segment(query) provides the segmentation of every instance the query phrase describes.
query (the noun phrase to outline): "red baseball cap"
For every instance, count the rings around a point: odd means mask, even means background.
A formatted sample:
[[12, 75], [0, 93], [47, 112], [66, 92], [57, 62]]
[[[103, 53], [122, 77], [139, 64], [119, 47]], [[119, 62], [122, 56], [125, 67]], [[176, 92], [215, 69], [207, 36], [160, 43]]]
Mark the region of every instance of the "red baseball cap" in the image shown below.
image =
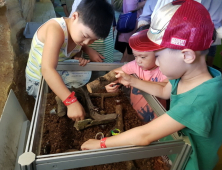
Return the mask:
[[144, 30], [143, 30], [132, 35], [129, 40], [129, 44], [132, 49], [138, 51], [143, 51], [141, 52], [148, 51], [153, 51], [164, 48], [166, 47], [162, 47], [159, 45], [154, 43], [150, 43], [150, 40], [149, 40], [147, 35], [148, 29]]
[[[177, 49], [181, 50], [186, 49], [191, 49], [195, 51], [201, 51], [205, 50], [209, 48], [213, 41], [212, 39], [214, 30], [214, 25], [212, 21], [209, 13], [205, 7], [201, 4], [193, 0], [177, 0], [166, 5], [159, 9], [153, 18], [149, 31], [146, 30], [136, 33], [131, 36], [129, 40], [129, 44], [133, 50], [140, 51], [154, 51], [159, 50], [165, 48]], [[143, 32], [146, 31], [147, 35]], [[147, 36], [147, 39], [144, 37]]]

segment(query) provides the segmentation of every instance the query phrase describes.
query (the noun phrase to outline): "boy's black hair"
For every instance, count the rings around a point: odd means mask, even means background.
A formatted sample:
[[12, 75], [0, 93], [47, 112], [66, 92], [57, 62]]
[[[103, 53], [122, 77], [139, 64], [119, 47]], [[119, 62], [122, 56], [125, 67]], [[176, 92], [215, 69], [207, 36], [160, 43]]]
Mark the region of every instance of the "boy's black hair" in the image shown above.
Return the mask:
[[140, 27], [137, 29], [136, 28], [136, 32], [139, 32], [143, 30], [148, 29], [150, 28], [150, 24], [146, 24], [148, 25], [144, 25]]
[[113, 21], [114, 16], [114, 12], [112, 6], [105, 0], [82, 0], [78, 6], [76, 12], [80, 13], [79, 14], [80, 19], [83, 23], [85, 25], [89, 27], [93, 32], [96, 36], [97, 38], [101, 39], [105, 39], [108, 35], [110, 31], [111, 25]]

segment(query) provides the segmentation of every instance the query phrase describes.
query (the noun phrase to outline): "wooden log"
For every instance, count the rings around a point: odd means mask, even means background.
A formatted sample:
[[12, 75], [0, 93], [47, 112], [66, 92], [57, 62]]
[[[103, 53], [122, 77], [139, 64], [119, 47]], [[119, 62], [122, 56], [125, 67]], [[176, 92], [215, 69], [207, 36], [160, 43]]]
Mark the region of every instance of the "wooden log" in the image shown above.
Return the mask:
[[100, 120], [84, 119], [85, 120], [76, 121], [74, 125], [74, 126], [77, 130], [81, 130], [89, 127], [92, 126], [103, 124], [105, 124], [115, 121], [115, 119]]
[[126, 169], [129, 170], [137, 170], [137, 169], [133, 161], [131, 160], [132, 161], [127, 161], [126, 164]]
[[87, 105], [89, 109], [90, 115], [91, 118], [95, 120], [101, 120], [99, 121], [110, 119], [116, 119], [116, 114], [112, 114], [102, 115], [99, 114], [99, 108], [95, 107], [92, 103], [88, 92], [86, 92], [88, 91], [83, 89], [85, 88], [81, 88], [82, 91], [85, 97]]
[[[116, 128], [120, 130], [120, 133], [124, 131], [123, 117], [122, 112], [123, 109], [121, 104], [117, 104], [116, 107], [116, 113], [117, 115], [116, 124], [113, 128], [112, 130]], [[135, 170], [137, 169], [133, 161], [127, 161], [126, 164], [126, 169], [129, 170]], [[111, 130], [110, 132], [106, 134], [106, 137], [111, 136]]]
[[101, 97], [101, 108], [104, 109], [104, 98], [110, 97], [114, 97], [119, 95], [119, 93], [90, 93], [90, 95], [89, 93], [90, 97]]
[[62, 101], [57, 95], [55, 98], [55, 99], [57, 103], [57, 114], [60, 118], [61, 117], [67, 114], [67, 109], [63, 102]]
[[116, 128], [120, 130], [122, 133], [124, 131], [124, 127], [123, 120], [122, 109], [123, 111], [122, 105], [117, 105], [116, 108], [117, 119], [116, 120]]
[[113, 82], [117, 80], [115, 76], [116, 74], [114, 71], [110, 71], [110, 72], [106, 74], [103, 76], [98, 77], [98, 78], [91, 82], [86, 85], [89, 92], [92, 93], [97, 92], [99, 89], [104, 88], [104, 87], [112, 82]]
[[122, 132], [124, 131], [123, 117], [122, 112], [122, 105], [116, 105], [116, 112], [117, 116], [116, 123], [112, 129], [104, 136], [108, 137], [111, 136], [111, 130], [115, 129], [119, 129], [121, 133]]

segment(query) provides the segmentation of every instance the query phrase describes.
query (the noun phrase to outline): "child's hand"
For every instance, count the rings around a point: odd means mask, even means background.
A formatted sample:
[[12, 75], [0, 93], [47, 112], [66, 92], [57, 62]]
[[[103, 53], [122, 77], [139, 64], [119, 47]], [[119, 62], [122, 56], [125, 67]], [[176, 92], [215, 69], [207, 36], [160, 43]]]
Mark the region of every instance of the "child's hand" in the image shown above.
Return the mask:
[[95, 62], [103, 62], [103, 60], [101, 60], [106, 58], [104, 57], [95, 50], [92, 48], [86, 45], [83, 45], [82, 49], [87, 55], [88, 53], [88, 55], [90, 59], [90, 61]]
[[113, 83], [111, 83], [105, 86], [107, 92], [109, 92], [114, 93], [119, 91], [119, 86], [121, 85], [117, 85], [114, 81]]
[[71, 104], [67, 106], [67, 113], [68, 117], [74, 121], [84, 120], [85, 115], [85, 111], [81, 104], [77, 101], [76, 102]]
[[91, 61], [89, 60], [88, 60], [82, 57], [74, 57], [74, 59], [79, 60], [79, 64], [80, 66], [84, 66]]
[[99, 149], [100, 147], [100, 140], [94, 139], [89, 139], [89, 140], [85, 142], [81, 145], [81, 149], [84, 150]]
[[106, 58], [101, 55], [101, 54], [94, 50], [91, 50], [90, 54], [89, 55], [90, 61], [95, 62], [103, 62], [103, 58], [104, 59]]
[[122, 71], [114, 71], [117, 73], [115, 77], [117, 78], [119, 83], [123, 84], [125, 86], [129, 86], [130, 85], [130, 81], [132, 76], [127, 74]]

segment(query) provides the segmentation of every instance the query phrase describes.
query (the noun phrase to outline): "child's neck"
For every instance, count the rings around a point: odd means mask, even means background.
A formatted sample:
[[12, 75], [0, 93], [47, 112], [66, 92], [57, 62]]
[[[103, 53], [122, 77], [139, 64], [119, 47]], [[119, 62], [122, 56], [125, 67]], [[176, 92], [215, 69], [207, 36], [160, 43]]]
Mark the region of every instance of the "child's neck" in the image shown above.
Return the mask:
[[159, 66], [155, 66], [149, 69], [144, 70], [146, 71], [150, 71], [154, 70]]
[[209, 80], [213, 78], [212, 77], [208, 70], [207, 66], [205, 62], [205, 60], [203, 64], [195, 65], [191, 68], [194, 68], [188, 71], [182, 76], [180, 81], [178, 85], [178, 89], [177, 92], [178, 94], [186, 92], [192, 89]]
[[68, 36], [68, 42], [67, 53], [71, 52], [76, 46], [76, 45], [72, 39], [70, 33], [70, 18], [64, 18], [67, 26]]

